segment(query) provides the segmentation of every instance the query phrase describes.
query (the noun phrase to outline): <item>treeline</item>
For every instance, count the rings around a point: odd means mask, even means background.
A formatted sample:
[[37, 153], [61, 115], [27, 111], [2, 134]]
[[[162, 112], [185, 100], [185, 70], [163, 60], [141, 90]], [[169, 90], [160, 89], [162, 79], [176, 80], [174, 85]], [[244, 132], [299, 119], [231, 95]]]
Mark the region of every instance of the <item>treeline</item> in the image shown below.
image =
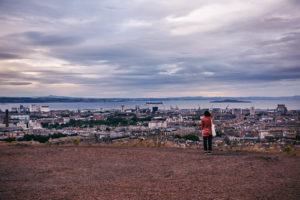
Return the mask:
[[47, 142], [50, 138], [53, 139], [64, 137], [71, 136], [76, 136], [79, 134], [71, 134], [71, 135], [60, 133], [55, 133], [47, 136], [41, 135], [39, 135], [25, 134], [23, 138], [17, 138], [19, 139], [13, 138], [9, 138], [1, 139], [0, 141], [10, 142], [15, 141], [37, 141], [41, 143], [43, 143]]
[[42, 123], [43, 128], [45, 128], [52, 129], [52, 128], [56, 129], [60, 129], [68, 127], [74, 127], [79, 126], [77, 127], [83, 128], [92, 127], [101, 125], [114, 126], [122, 126], [137, 125], [138, 122], [151, 121], [151, 117], [142, 118], [138, 118], [135, 116], [134, 116], [130, 118], [116, 117], [110, 117], [106, 119], [108, 120], [87, 120], [89, 121], [77, 120], [71, 119], [68, 123], [62, 124], [55, 123], [57, 124]]

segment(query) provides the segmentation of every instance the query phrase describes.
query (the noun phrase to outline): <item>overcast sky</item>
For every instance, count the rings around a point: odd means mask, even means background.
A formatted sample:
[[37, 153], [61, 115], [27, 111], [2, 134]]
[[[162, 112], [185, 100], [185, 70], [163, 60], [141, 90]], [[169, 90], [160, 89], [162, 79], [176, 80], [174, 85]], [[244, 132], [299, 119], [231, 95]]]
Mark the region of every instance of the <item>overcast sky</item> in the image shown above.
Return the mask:
[[197, 96], [287, 96], [300, 94], [300, 0], [148, 0], [87, 0], [83, 1], [77, 0], [0, 0], [0, 96], [44, 96], [51, 95], [85, 97], [152, 97]]

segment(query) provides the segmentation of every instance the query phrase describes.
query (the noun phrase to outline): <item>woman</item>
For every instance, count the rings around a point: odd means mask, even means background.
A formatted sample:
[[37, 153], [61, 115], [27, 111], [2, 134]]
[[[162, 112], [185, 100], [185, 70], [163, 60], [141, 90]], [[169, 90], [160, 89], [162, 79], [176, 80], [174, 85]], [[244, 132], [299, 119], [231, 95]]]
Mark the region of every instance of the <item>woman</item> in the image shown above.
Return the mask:
[[201, 124], [203, 140], [205, 154], [211, 154], [212, 148], [212, 132], [211, 127], [212, 123], [212, 119], [211, 115], [209, 111], [205, 111], [204, 116], [201, 120]]

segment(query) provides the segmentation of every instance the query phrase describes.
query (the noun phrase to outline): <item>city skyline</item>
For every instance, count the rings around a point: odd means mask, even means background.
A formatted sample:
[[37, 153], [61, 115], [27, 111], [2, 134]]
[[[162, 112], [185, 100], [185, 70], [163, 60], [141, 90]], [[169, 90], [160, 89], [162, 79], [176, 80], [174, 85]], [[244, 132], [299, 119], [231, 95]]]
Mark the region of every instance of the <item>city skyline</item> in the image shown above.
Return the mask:
[[135, 0], [131, 1], [55, 1], [4, 1], [0, 1], [0, 17], [1, 21], [0, 40], [0, 96], [47, 96], [51, 94], [59, 96], [106, 98], [146, 97], [219, 96], [292, 96], [300, 94], [300, 56], [299, 52], [300, 40], [300, 26], [299, 1], [293, 0], [240, 1], [236, 0], [222, 1], [158, 1]]

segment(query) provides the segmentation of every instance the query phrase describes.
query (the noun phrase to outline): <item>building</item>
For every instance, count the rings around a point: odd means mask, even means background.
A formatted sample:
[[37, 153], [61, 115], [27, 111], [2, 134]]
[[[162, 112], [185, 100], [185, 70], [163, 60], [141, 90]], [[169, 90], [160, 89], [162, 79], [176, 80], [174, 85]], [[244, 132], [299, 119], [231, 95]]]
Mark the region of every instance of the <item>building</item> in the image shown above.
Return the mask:
[[287, 113], [287, 109], [285, 105], [286, 104], [278, 104], [277, 108], [276, 109], [277, 112], [285, 114]]
[[40, 123], [35, 120], [30, 120], [28, 124], [29, 128], [34, 129], [42, 129], [42, 127], [41, 123]]
[[242, 114], [242, 109], [240, 108], [236, 108], [232, 109], [232, 114], [234, 115], [238, 115]]
[[250, 115], [253, 116], [255, 115], [255, 108], [253, 107], [251, 107], [250, 111]]
[[8, 110], [6, 110], [5, 115], [5, 121], [6, 127], [9, 127], [9, 115]]
[[249, 115], [250, 113], [250, 109], [242, 109], [242, 114], [245, 115]]
[[[219, 108], [213, 108], [211, 111], [214, 113], [221, 113], [221, 109]], [[200, 110], [200, 107], [199, 108]]]
[[121, 112], [125, 112], [125, 106], [123, 105], [121, 105]]
[[29, 125], [28, 127], [28, 122], [22, 121], [21, 121], [17, 123], [17, 126], [22, 128], [23, 130], [28, 129]]
[[148, 128], [152, 129], [167, 128], [167, 122], [165, 121], [150, 121], [148, 124]]
[[136, 106], [135, 111], [138, 112], [139, 112], [140, 109], [138, 104], [136, 104]]
[[18, 108], [16, 107], [12, 107], [11, 110], [11, 112], [15, 112], [15, 114], [18, 110]]
[[40, 111], [38, 106], [34, 105], [36, 104], [31, 104], [29, 108], [29, 111], [32, 112], [39, 112]]
[[41, 106], [40, 109], [41, 112], [50, 112], [50, 110], [49, 106]]
[[28, 115], [11, 115], [10, 118], [12, 119], [25, 120], [29, 120], [30, 118], [30, 116]]
[[269, 130], [259, 130], [258, 133], [260, 139], [265, 139], [266, 136], [273, 136], [271, 135]]
[[262, 116], [260, 120], [261, 121], [265, 121], [270, 122], [274, 120], [273, 117], [267, 116]]
[[20, 105], [18, 109], [17, 110], [18, 113], [22, 113], [27, 111], [28, 109], [29, 108], [22, 106], [24, 105]]
[[158, 107], [152, 107], [152, 113], [154, 113], [158, 111]]
[[297, 135], [296, 131], [286, 130], [284, 130], [283, 133], [283, 137], [287, 138], [291, 138], [295, 139]]

